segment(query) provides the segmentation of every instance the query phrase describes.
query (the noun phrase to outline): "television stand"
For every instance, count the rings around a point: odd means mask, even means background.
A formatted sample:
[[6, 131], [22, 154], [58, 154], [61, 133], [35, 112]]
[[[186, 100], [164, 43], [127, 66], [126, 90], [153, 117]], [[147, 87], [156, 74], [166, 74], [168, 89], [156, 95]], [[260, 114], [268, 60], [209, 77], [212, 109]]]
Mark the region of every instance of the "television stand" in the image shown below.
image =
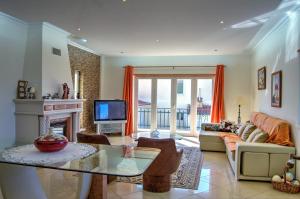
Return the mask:
[[[97, 134], [111, 133], [120, 132], [121, 130], [122, 136], [125, 136], [125, 125], [127, 122], [127, 120], [115, 120], [117, 121], [112, 120], [110, 121], [94, 121], [94, 125], [95, 123], [97, 126]], [[120, 125], [117, 127], [113, 127], [113, 125]]]

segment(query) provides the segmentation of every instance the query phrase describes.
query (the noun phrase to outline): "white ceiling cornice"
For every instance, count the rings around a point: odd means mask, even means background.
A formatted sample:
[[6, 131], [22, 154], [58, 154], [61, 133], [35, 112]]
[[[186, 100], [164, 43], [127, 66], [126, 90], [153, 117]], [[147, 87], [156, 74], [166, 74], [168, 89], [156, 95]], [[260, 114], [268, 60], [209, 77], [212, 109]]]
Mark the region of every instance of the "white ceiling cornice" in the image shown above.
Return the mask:
[[13, 22], [20, 23], [18, 24], [24, 25], [28, 25], [28, 23], [22, 20], [15, 17], [9, 15], [0, 11], [0, 16], [4, 17], [9, 20]]
[[89, 48], [75, 42], [69, 39], [68, 42], [68, 44], [83, 50], [99, 56], [100, 56], [102, 55], [97, 53], [91, 49], [89, 49]]

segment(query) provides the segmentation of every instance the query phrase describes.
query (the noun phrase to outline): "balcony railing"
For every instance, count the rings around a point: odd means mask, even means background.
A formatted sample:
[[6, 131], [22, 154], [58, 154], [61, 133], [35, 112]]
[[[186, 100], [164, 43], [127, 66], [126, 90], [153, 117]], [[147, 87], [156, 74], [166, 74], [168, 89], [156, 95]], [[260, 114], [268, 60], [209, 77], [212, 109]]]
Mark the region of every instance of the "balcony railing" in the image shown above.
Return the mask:
[[[176, 128], [180, 130], [189, 130], [190, 128], [190, 109], [188, 108], [177, 108], [176, 111]], [[170, 108], [157, 108], [157, 125], [158, 129], [170, 129], [171, 110]], [[138, 128], [143, 129], [149, 129], [151, 126], [151, 108], [139, 107], [138, 110]], [[205, 105], [202, 107], [197, 109], [197, 129], [200, 129], [202, 123], [209, 122], [211, 107], [210, 105]]]

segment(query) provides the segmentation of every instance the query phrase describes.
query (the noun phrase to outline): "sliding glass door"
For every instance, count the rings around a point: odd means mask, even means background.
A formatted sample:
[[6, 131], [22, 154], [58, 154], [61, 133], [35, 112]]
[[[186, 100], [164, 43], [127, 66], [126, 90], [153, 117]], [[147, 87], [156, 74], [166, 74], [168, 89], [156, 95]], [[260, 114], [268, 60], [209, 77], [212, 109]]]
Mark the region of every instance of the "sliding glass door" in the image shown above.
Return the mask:
[[168, 131], [172, 133], [178, 133], [186, 135], [196, 135], [200, 129], [203, 122], [209, 122], [210, 118], [212, 99], [213, 77], [205, 78], [178, 78], [173, 76], [161, 78], [156, 77], [137, 78], [135, 82], [136, 86], [135, 93], [136, 102], [135, 113], [136, 114], [135, 121], [137, 131], [144, 131], [142, 130], [150, 131], [157, 129], [160, 131]]
[[191, 88], [191, 84], [192, 80], [190, 79], [177, 79], [177, 83], [176, 106], [176, 127], [177, 131], [183, 132], [185, 133], [189, 133], [191, 129], [191, 92], [192, 92]]
[[152, 87], [152, 80], [150, 79], [139, 79], [138, 82], [137, 102], [137, 106], [138, 112], [137, 110], [138, 115], [137, 116], [138, 118], [137, 123], [138, 129], [143, 129], [150, 130], [151, 126], [151, 103], [152, 99], [151, 95]]
[[201, 124], [204, 123], [210, 122], [211, 116], [212, 99], [213, 89], [213, 80], [211, 79], [198, 79], [197, 82], [197, 130], [200, 130], [201, 128]]
[[160, 130], [170, 130], [171, 123], [170, 125], [171, 117], [171, 79], [157, 79], [157, 111], [156, 109], [157, 114], [156, 119], [157, 117], [157, 129]]

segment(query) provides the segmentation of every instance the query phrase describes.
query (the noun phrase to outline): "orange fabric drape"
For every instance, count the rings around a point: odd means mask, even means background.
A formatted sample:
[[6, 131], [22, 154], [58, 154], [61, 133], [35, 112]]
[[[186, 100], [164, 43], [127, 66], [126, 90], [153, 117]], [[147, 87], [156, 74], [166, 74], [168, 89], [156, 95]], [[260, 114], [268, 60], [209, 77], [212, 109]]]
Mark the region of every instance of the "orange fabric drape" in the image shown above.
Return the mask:
[[125, 100], [127, 104], [127, 121], [125, 129], [125, 135], [127, 136], [131, 136], [133, 132], [133, 80], [133, 72], [134, 68], [131, 66], [126, 66], [125, 69], [124, 77], [123, 92], [123, 100]]
[[216, 69], [216, 73], [214, 87], [213, 101], [211, 117], [211, 122], [214, 123], [218, 123], [222, 120], [223, 120], [225, 116], [224, 105], [224, 65], [217, 65]]

